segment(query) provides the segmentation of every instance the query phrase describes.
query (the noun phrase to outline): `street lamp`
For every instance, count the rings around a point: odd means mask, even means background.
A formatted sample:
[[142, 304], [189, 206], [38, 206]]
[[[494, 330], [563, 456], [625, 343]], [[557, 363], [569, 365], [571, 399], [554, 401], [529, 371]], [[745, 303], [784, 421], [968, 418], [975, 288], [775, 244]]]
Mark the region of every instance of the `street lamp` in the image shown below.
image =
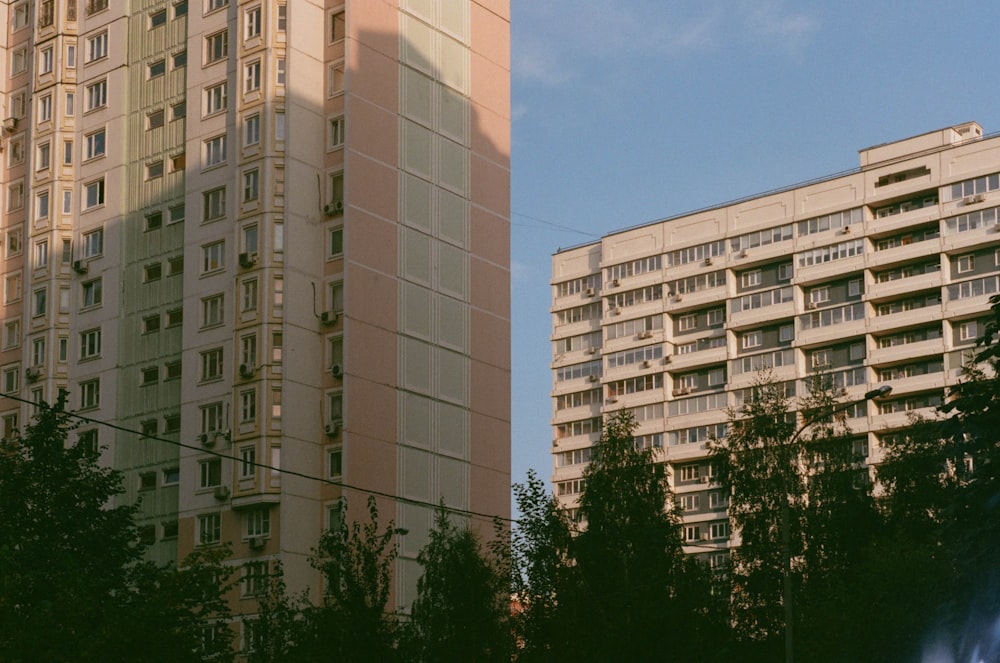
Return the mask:
[[[786, 494], [782, 504], [781, 516], [783, 559], [783, 601], [785, 620], [785, 633], [786, 663], [794, 663], [794, 612], [791, 569], [791, 560], [789, 499], [790, 495], [786, 484]], [[807, 428], [816, 423], [819, 416], [825, 418], [846, 410], [860, 403], [870, 400], [887, 396], [892, 391], [892, 387], [888, 385], [883, 385], [865, 393], [861, 399], [842, 404], [830, 410], [818, 414], [816, 418], [805, 420], [786, 442], [786, 446], [791, 446]]]

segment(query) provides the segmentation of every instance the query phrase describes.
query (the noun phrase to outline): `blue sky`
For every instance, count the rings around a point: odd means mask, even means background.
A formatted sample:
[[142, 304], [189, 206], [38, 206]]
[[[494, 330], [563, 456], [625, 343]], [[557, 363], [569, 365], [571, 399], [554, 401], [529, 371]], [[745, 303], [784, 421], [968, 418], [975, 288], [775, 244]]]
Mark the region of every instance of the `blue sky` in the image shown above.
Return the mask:
[[513, 480], [521, 482], [532, 467], [547, 481], [551, 473], [550, 289], [551, 254], [561, 248], [593, 240], [608, 232], [856, 167], [858, 149], [974, 120], [988, 133], [1000, 131], [1000, 4], [968, 1], [740, 0], [512, 0], [512, 172]]

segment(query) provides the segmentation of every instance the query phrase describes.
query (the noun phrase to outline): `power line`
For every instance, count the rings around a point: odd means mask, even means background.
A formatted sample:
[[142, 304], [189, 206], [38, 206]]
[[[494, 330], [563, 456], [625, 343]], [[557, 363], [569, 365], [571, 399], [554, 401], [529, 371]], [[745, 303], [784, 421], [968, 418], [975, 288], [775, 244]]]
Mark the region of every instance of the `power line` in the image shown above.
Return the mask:
[[[570, 232], [594, 238], [600, 238], [601, 235], [584, 231], [564, 225], [549, 221], [533, 216], [516, 212], [511, 212], [511, 216], [514, 216], [526, 219], [549, 226], [566, 232]], [[525, 225], [523, 224], [514, 224], [517, 225]]]
[[[142, 439], [161, 442], [236, 462], [274, 471], [283, 474], [314, 481], [370, 495], [387, 498], [401, 503], [443, 510], [453, 514], [483, 518], [491, 521], [500, 520], [507, 523], [519, 525], [523, 523], [518, 519], [448, 506], [442, 503], [437, 504], [349, 484], [344, 482], [277, 467], [270, 464], [255, 461], [249, 462], [234, 455], [153, 435], [149, 435], [138, 430], [79, 414], [71, 410], [63, 410], [67, 416], [88, 423], [106, 427], [122, 432], [135, 435]], [[45, 402], [36, 402], [16, 396], [6, 394], [2, 397], [37, 407], [53, 410], [53, 406]], [[723, 552], [729, 549], [682, 542], [684, 547]]]

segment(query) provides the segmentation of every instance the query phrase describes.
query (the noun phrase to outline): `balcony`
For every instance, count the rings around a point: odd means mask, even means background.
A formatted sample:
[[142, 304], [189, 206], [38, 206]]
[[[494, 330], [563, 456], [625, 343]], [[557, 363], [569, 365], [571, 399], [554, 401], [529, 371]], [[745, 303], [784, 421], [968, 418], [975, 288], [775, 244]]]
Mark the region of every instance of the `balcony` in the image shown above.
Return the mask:
[[903, 245], [869, 253], [868, 266], [872, 269], [898, 263], [919, 260], [925, 260], [941, 251], [941, 238], [934, 238], [921, 241], [912, 242]]
[[889, 364], [915, 358], [936, 355], [941, 355], [944, 351], [944, 342], [942, 338], [936, 338], [923, 341], [919, 341], [882, 348], [877, 348], [870, 353], [869, 361], [873, 365]]
[[940, 287], [943, 282], [942, 272], [938, 271], [887, 281], [874, 283], [869, 285], [866, 300], [879, 300], [904, 295], [911, 292]]
[[940, 306], [934, 305], [874, 317], [869, 320], [868, 329], [871, 333], [878, 333], [889, 330], [907, 327], [914, 327], [942, 319], [942, 311]]
[[727, 326], [730, 330], [760, 325], [784, 318], [792, 318], [795, 314], [795, 299], [788, 301], [757, 308], [730, 313], [730, 318]]
[[685, 354], [673, 355], [670, 358], [670, 362], [667, 366], [667, 370], [672, 373], [686, 372], [698, 366], [716, 363], [721, 363], [726, 360], [728, 351], [727, 347], [723, 346]]

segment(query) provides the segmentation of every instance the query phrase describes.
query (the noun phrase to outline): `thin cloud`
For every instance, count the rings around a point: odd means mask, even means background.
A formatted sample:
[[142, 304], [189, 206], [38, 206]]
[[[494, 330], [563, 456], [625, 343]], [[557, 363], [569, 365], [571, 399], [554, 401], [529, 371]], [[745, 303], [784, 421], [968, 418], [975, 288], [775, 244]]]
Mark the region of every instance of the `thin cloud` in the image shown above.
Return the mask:
[[818, 22], [804, 13], [787, 10], [782, 0], [740, 2], [734, 5], [718, 3], [688, 3], [638, 0], [617, 4], [611, 12], [605, 0], [515, 0], [513, 39], [513, 75], [519, 79], [553, 87], [586, 77], [586, 71], [598, 58], [603, 66], [638, 56], [682, 57], [740, 42], [747, 36], [764, 38], [784, 49], [798, 50], [818, 27]]

